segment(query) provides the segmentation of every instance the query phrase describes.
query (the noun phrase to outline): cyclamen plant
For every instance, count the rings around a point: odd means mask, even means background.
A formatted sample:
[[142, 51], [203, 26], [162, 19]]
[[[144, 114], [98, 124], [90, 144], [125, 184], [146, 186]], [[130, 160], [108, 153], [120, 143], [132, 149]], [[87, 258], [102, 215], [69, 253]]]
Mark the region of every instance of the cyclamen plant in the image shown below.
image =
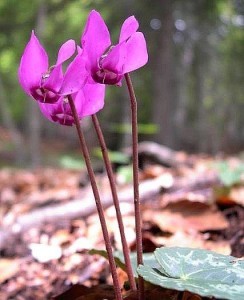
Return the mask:
[[[104, 21], [99, 13], [92, 9], [89, 15], [81, 41], [82, 48], [87, 59], [86, 67], [92, 78], [95, 82], [113, 85], [117, 85], [121, 86], [123, 77], [125, 77], [130, 96], [131, 106], [132, 139], [133, 155], [133, 170], [134, 192], [135, 222], [136, 229], [137, 261], [138, 265], [143, 264], [143, 256], [142, 239], [141, 222], [140, 207], [139, 190], [138, 167], [138, 141], [137, 118], [137, 103], [129, 73], [145, 65], [148, 60], [148, 56], [146, 42], [143, 33], [137, 31], [139, 26], [138, 22], [133, 15], [126, 19], [122, 25], [119, 38], [119, 44], [112, 45], [109, 31]], [[144, 299], [144, 289], [142, 277], [139, 277], [139, 299]]]
[[[93, 9], [89, 15], [81, 41], [82, 50], [73, 40], [68, 40], [59, 49], [56, 63], [49, 68], [48, 55], [33, 31], [30, 40], [27, 44], [21, 59], [18, 74], [20, 83], [24, 91], [38, 102], [41, 111], [46, 118], [53, 122], [68, 126], [75, 125], [76, 127], [93, 192], [100, 220], [114, 284], [115, 294], [116, 299], [122, 299], [114, 257], [101, 201], [84, 136], [81, 129], [80, 120], [86, 116], [91, 116], [98, 137], [110, 183], [120, 231], [127, 273], [132, 290], [136, 290], [136, 286], [131, 265], [129, 251], [125, 235], [113, 173], [105, 142], [96, 113], [104, 107], [105, 84], [122, 86], [123, 77], [125, 77], [130, 96], [132, 112], [133, 163], [135, 219], [137, 242], [137, 265], [142, 264], [142, 242], [138, 175], [137, 126], [137, 107], [135, 95], [128, 72], [134, 71], [147, 63], [148, 57], [145, 38], [142, 33], [137, 31], [139, 25], [134, 16], [128, 17], [122, 25], [118, 45], [112, 45], [109, 31], [104, 21], [98, 12]], [[140, 300], [144, 299], [143, 279], [139, 276], [138, 296]], [[75, 54], [77, 48], [77, 53], [66, 69], [63, 74], [63, 64]]]

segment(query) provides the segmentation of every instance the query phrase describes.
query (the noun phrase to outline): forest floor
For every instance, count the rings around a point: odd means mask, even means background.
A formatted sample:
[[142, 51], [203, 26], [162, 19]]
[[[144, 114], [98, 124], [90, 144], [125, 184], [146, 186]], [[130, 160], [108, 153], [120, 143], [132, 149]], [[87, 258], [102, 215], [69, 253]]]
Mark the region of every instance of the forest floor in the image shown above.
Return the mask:
[[[0, 173], [0, 285], [0, 300], [68, 299], [113, 299], [112, 282], [107, 261], [103, 257], [88, 254], [89, 249], [105, 249], [91, 191], [85, 170], [80, 171], [68, 169], [47, 168], [32, 170], [1, 168]], [[204, 155], [191, 155], [181, 152], [174, 152], [174, 156], [163, 161], [153, 154], [145, 154], [140, 157], [140, 178], [142, 205], [143, 242], [144, 252], [153, 252], [157, 247], [168, 246], [177, 246], [207, 249], [223, 254], [230, 255], [240, 258], [244, 257], [244, 201], [243, 164], [239, 157], [211, 157]], [[126, 232], [131, 251], [135, 251], [135, 236], [133, 210], [133, 194], [131, 178], [127, 168], [119, 168], [116, 174], [117, 185]], [[120, 241], [108, 183], [106, 175], [102, 172], [97, 174], [98, 187], [104, 200], [105, 212], [111, 239], [115, 249], [121, 249]], [[165, 289], [165, 299], [182, 299], [181, 293], [171, 294]], [[126, 274], [120, 269], [119, 274], [121, 286], [126, 294], [123, 284], [126, 280]], [[183, 299], [202, 299], [201, 297], [190, 295]], [[132, 296], [125, 299], [137, 299]]]

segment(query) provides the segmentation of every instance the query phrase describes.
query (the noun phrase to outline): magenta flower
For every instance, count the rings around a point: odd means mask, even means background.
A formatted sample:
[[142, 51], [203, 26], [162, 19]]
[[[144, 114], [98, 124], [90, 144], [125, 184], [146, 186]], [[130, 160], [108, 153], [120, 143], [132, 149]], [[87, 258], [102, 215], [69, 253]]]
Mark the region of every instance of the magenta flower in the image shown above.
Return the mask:
[[48, 57], [47, 53], [40, 43], [33, 30], [31, 36], [31, 37], [23, 52], [18, 72], [19, 81], [25, 92], [39, 102], [48, 103], [54, 103], [59, 100], [60, 96], [74, 93], [79, 91], [85, 83], [87, 79], [87, 72], [85, 69], [85, 60], [82, 53], [78, 54], [74, 60], [67, 69], [65, 74], [63, 75], [62, 64], [72, 56], [76, 49], [75, 43], [73, 40], [69, 40], [62, 45], [59, 50], [56, 64], [49, 68]]
[[100, 14], [96, 11], [92, 10], [88, 18], [84, 32], [81, 39], [81, 44], [85, 54], [87, 57], [87, 68], [93, 79], [97, 82], [107, 84], [113, 84], [122, 85], [123, 74], [130, 72], [139, 68], [146, 64], [148, 60], [146, 42], [143, 34], [137, 31], [139, 25], [137, 20], [132, 16], [126, 19], [121, 28], [119, 42], [117, 45], [111, 45], [110, 34], [106, 25]]
[[[87, 83], [84, 87], [77, 92], [71, 95], [73, 100], [76, 107], [77, 113], [80, 119], [84, 118], [83, 117], [92, 115], [103, 108], [104, 104], [105, 90], [105, 85], [101, 84], [93, 83]], [[53, 104], [41, 103], [39, 101], [39, 106], [41, 111], [46, 118], [53, 122], [59, 123], [63, 125], [71, 126], [74, 124], [74, 120], [67, 97], [61, 96], [57, 102]]]

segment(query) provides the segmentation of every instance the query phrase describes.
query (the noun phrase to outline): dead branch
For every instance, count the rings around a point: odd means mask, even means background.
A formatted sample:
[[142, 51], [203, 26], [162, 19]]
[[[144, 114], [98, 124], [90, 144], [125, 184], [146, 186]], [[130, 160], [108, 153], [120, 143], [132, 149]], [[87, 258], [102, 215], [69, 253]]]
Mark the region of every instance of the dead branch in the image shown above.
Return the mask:
[[[61, 220], [71, 220], [77, 218], [86, 218], [96, 212], [96, 207], [94, 202], [92, 196], [86, 196], [86, 198], [73, 200], [62, 204], [50, 205], [48, 207], [40, 208], [19, 216], [13, 224], [3, 227], [0, 231], [0, 249], [3, 248], [8, 238], [16, 234], [20, 234], [32, 227], [38, 227], [45, 223], [55, 223]], [[218, 182], [218, 179], [215, 175], [208, 178], [199, 177], [189, 183], [189, 181], [176, 180], [171, 187], [165, 186], [164, 176], [159, 176], [157, 178], [141, 182], [139, 189], [140, 191], [140, 197], [142, 202], [153, 200], [162, 191], [169, 193], [174, 193], [178, 191], [190, 191], [200, 187], [207, 187]], [[118, 195], [120, 202], [133, 202], [133, 190], [131, 186], [121, 191], [120, 191]], [[111, 195], [109, 194], [102, 195], [103, 203], [103, 207], [107, 208], [111, 206], [113, 202]]]
[[177, 157], [178, 152], [171, 149], [165, 146], [158, 144], [154, 142], [140, 142], [138, 148], [138, 153], [141, 164], [143, 164], [144, 160], [162, 165], [168, 167], [176, 167], [180, 165], [185, 164], [189, 165], [191, 163], [188, 161], [184, 161], [180, 160], [178, 156]]
[[[96, 206], [94, 202], [92, 196], [81, 199], [77, 199], [65, 203], [53, 205], [49, 205], [48, 207], [40, 208], [19, 216], [12, 225], [4, 226], [0, 231], [0, 249], [3, 248], [7, 238], [11, 236], [16, 234], [20, 234], [25, 231], [34, 226], [40, 226], [45, 223], [54, 223], [64, 219], [69, 220], [77, 218], [85, 218], [96, 212]], [[159, 193], [163, 185], [162, 179], [158, 178], [156, 179], [150, 180], [140, 183], [140, 189], [141, 201], [145, 201], [147, 199], [151, 199]], [[119, 198], [120, 202], [133, 202], [133, 191], [132, 187], [131, 187], [119, 192]], [[102, 195], [103, 208], [107, 208], [111, 206], [113, 202], [112, 198], [110, 194]]]

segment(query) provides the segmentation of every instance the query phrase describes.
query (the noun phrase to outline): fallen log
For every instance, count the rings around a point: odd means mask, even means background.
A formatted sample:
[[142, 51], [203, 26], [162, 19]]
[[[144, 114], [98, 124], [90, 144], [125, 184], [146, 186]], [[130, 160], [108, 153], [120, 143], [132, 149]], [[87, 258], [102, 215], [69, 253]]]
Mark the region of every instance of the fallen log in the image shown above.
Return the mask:
[[[96, 212], [96, 206], [92, 194], [81, 199], [76, 199], [65, 203], [52, 205], [45, 207], [36, 209], [17, 217], [13, 224], [10, 224], [1, 228], [0, 233], [0, 249], [3, 249], [7, 239], [14, 235], [18, 234], [18, 235], [32, 227], [38, 227], [45, 223], [55, 223], [61, 220], [70, 220], [78, 218], [86, 218]], [[206, 187], [218, 183], [218, 179], [216, 175], [213, 175], [208, 178], [202, 176], [190, 182], [190, 183], [184, 180], [176, 180], [172, 182], [172, 186], [168, 186], [168, 181], [165, 182], [165, 174], [154, 179], [142, 181], [139, 186], [140, 194], [140, 198], [142, 202], [153, 200], [162, 191], [169, 193], [174, 193], [177, 191], [190, 191], [195, 189], [199, 189], [199, 185], [202, 187]], [[126, 202], [133, 203], [133, 187], [128, 187], [118, 193], [119, 202]], [[114, 203], [110, 193], [107, 193], [101, 196], [104, 209], [109, 207]]]
[[[17, 217], [13, 224], [3, 227], [0, 231], [0, 249], [3, 248], [7, 238], [16, 234], [20, 234], [25, 231], [32, 227], [36, 227], [40, 226], [45, 223], [53, 223], [57, 222], [61, 220], [69, 220], [77, 218], [85, 218], [96, 212], [96, 206], [91, 193], [90, 195], [85, 198], [81, 199], [76, 199], [62, 204], [50, 205], [47, 207], [40, 208], [21, 215]], [[144, 181], [140, 185], [140, 193], [141, 201], [154, 198], [160, 191], [164, 184], [162, 178], [158, 178], [151, 180]], [[120, 202], [133, 202], [133, 191], [132, 187], [120, 191], [118, 195]], [[110, 193], [105, 194], [107, 195], [102, 195], [102, 202], [105, 209], [109, 207], [113, 204], [113, 200]]]
[[138, 153], [140, 165], [141, 167], [144, 165], [145, 161], [152, 163], [152, 162], [167, 167], [177, 167], [181, 165], [188, 165], [188, 166], [192, 165], [192, 164], [189, 159], [181, 160], [183, 159], [178, 156], [179, 152], [176, 151], [170, 148], [160, 144], [153, 142], [144, 141], [144, 142], [139, 143], [138, 148]]

